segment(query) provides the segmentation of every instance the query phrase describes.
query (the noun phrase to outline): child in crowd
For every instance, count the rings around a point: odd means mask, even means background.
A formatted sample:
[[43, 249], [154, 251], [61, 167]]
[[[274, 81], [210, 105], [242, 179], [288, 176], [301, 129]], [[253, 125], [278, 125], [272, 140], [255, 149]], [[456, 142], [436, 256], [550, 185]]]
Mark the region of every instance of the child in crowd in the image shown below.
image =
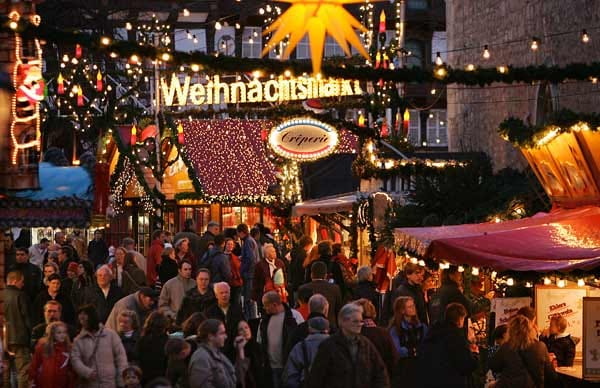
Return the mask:
[[35, 349], [30, 367], [29, 374], [32, 387], [39, 388], [45, 388], [60, 387], [71, 388], [75, 386], [75, 376], [70, 361], [69, 353], [71, 349], [71, 345], [66, 324], [62, 322], [51, 322], [46, 329], [46, 335], [43, 339], [39, 341]]
[[576, 342], [566, 331], [568, 323], [565, 317], [559, 316], [553, 316], [550, 321], [549, 328], [545, 329], [539, 339], [546, 344], [549, 353], [554, 355], [555, 358], [559, 367], [566, 366], [573, 366], [573, 363], [575, 355]]
[[124, 388], [142, 388], [141, 381], [142, 376], [142, 372], [140, 368], [134, 365], [130, 365], [125, 369], [123, 370], [122, 375], [124, 383]]

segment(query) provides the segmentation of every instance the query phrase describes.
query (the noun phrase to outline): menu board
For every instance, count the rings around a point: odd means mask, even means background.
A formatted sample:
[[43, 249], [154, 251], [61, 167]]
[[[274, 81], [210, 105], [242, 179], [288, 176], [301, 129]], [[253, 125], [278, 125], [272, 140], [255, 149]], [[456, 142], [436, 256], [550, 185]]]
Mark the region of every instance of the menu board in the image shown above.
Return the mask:
[[[583, 298], [587, 296], [587, 289], [584, 287], [564, 287], [560, 288], [555, 286], [536, 286], [535, 291], [535, 303], [536, 309], [537, 325], [540, 330], [549, 327], [550, 318], [557, 315], [563, 316], [567, 319], [568, 325], [566, 332], [573, 337], [581, 339], [583, 332], [582, 328], [583, 312]], [[577, 356], [581, 355], [582, 347], [582, 341], [579, 341], [576, 348]]]
[[600, 297], [587, 297], [583, 299], [583, 335], [583, 379], [600, 379]]
[[495, 325], [496, 327], [500, 325], [507, 324], [510, 318], [514, 316], [520, 308], [525, 307], [531, 306], [532, 299], [529, 297], [514, 297], [512, 298], [496, 298], [492, 299], [491, 307], [491, 311], [495, 313]]

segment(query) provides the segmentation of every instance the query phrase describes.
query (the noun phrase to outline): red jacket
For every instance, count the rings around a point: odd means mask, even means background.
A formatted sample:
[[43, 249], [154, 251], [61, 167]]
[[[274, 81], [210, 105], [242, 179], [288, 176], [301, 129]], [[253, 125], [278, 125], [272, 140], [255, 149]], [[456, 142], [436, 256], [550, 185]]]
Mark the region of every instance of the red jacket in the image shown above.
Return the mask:
[[[256, 264], [254, 273], [253, 286], [252, 299], [256, 301], [260, 301], [263, 294], [267, 291], [274, 290], [274, 286], [272, 277], [270, 273], [269, 265], [265, 259], [262, 259]], [[275, 265], [277, 269], [281, 268], [284, 272], [285, 277], [285, 267], [283, 262], [280, 258], [275, 260]], [[287, 284], [286, 280], [283, 284]]]
[[32, 361], [30, 365], [29, 376], [33, 384], [32, 387], [39, 388], [53, 388], [58, 387], [73, 388], [75, 385], [75, 379], [76, 377], [72, 368], [69, 352], [64, 343], [59, 343], [55, 344], [54, 351], [50, 357], [45, 356], [45, 341], [40, 341], [37, 345], [34, 352]]
[[231, 275], [232, 273], [230, 284], [231, 287], [242, 287], [243, 283], [240, 270], [241, 270], [241, 262], [239, 257], [231, 252], [230, 257]]
[[147, 280], [149, 285], [154, 285], [155, 282], [158, 275], [157, 270], [157, 266], [160, 265], [162, 259], [161, 255], [164, 249], [164, 243], [159, 240], [153, 240], [148, 254], [146, 273]]

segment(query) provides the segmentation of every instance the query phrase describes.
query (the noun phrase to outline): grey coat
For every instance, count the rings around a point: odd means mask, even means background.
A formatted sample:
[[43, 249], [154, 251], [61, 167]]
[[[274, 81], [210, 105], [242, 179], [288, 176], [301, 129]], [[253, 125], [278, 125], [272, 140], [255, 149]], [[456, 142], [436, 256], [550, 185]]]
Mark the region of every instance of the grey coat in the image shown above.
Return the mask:
[[145, 321], [151, 310], [144, 310], [139, 301], [139, 291], [134, 293], [126, 296], [117, 301], [114, 306], [109, 316], [106, 321], [105, 326], [115, 331], [119, 330], [118, 329], [118, 318], [121, 312], [125, 310], [131, 310], [136, 312], [138, 319], [138, 323], [139, 327], [142, 327]]
[[[300, 388], [305, 378], [304, 374], [305, 366], [305, 359], [302, 347], [302, 341], [293, 346], [284, 369], [283, 376], [283, 380], [286, 388]], [[309, 364], [307, 368], [309, 370], [316, 355], [320, 344], [329, 337], [329, 334], [315, 333], [310, 335], [305, 339], [306, 347], [306, 360], [308, 360]]]
[[188, 291], [196, 286], [195, 280], [191, 279], [185, 279], [179, 275], [166, 282], [162, 287], [159, 299], [159, 310], [174, 320], [180, 308], [184, 297]]
[[188, 368], [189, 374], [190, 388], [235, 388], [237, 380], [234, 367], [226, 356], [218, 350], [211, 347], [202, 342], [192, 356]]
[[3, 292], [4, 302], [4, 317], [6, 329], [6, 344], [11, 345], [16, 345], [29, 346], [30, 340], [30, 335], [32, 328], [30, 317], [30, 308], [28, 296], [24, 291], [12, 285], [8, 285]]

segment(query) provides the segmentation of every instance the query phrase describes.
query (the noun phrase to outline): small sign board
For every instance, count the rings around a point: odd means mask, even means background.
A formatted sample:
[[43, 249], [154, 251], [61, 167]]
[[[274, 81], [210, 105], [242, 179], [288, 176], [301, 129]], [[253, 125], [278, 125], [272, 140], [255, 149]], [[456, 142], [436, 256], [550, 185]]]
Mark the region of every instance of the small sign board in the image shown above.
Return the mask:
[[269, 143], [274, 152], [282, 157], [296, 161], [311, 161], [326, 157], [334, 151], [338, 143], [338, 133], [335, 128], [327, 124], [311, 118], [296, 118], [284, 122], [271, 130], [269, 137]]

